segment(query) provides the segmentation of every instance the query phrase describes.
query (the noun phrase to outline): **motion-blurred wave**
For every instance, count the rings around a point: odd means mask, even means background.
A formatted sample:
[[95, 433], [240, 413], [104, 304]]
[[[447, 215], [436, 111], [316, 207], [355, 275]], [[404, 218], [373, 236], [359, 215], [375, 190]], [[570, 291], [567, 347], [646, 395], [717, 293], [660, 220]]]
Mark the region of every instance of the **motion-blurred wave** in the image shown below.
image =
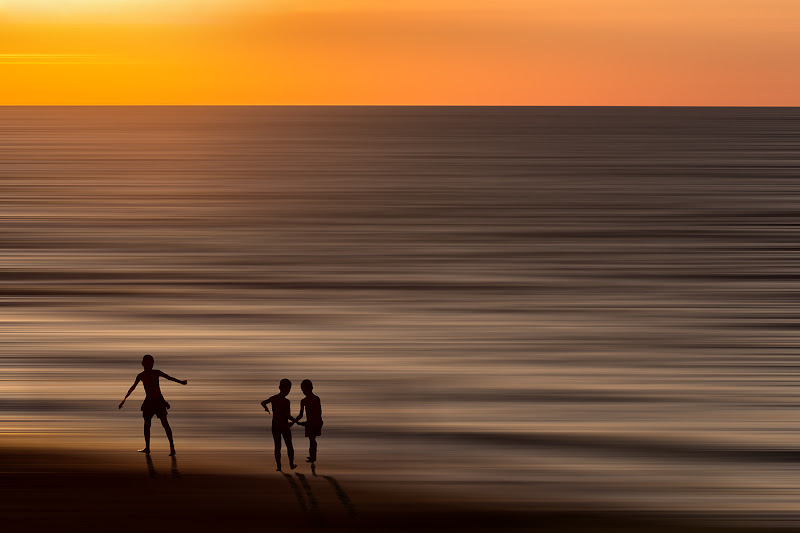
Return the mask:
[[0, 213], [2, 257], [2, 351], [0, 432], [44, 436], [73, 445], [135, 447], [141, 443], [138, 403], [115, 410], [147, 352], [156, 356], [156, 367], [190, 382], [187, 388], [163, 384], [178, 448], [268, 450], [271, 444], [258, 402], [276, 392], [279, 378], [294, 379], [293, 409], [299, 410], [299, 380], [310, 377], [323, 402], [326, 423], [319, 453], [368, 474], [429, 480], [516, 501], [550, 499], [657, 510], [681, 509], [732, 516], [794, 518], [800, 509], [797, 414], [798, 230], [800, 111], [793, 109], [303, 108], [0, 108]]

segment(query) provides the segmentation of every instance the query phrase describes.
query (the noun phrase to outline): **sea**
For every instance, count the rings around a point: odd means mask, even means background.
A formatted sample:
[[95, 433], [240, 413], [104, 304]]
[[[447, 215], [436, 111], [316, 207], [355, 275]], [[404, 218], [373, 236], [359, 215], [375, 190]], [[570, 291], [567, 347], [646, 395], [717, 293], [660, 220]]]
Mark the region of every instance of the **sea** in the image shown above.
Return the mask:
[[[153, 354], [157, 368], [189, 385], [161, 380], [177, 447], [199, 457], [263, 457], [245, 467], [272, 470], [270, 419], [259, 403], [277, 392], [280, 379], [292, 379], [292, 412], [299, 411], [301, 380], [311, 379], [324, 409], [318, 464], [384, 483], [417, 483], [433, 492], [481, 498], [518, 506], [556, 505], [702, 516], [717, 520], [797, 526], [800, 517], [800, 108], [393, 107], [0, 107], [0, 439], [79, 449], [137, 449], [141, 443], [141, 385], [120, 411], [117, 406], [136, 377], [143, 354]], [[166, 439], [155, 421], [152, 447], [166, 453]], [[295, 428], [295, 446], [302, 461], [308, 440]]]

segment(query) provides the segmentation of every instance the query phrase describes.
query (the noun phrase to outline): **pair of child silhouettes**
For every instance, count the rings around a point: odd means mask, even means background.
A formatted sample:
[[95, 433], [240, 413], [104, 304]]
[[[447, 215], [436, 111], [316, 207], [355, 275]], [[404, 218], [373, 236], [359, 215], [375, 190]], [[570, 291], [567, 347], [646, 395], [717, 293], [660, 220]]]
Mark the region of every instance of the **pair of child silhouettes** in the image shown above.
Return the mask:
[[[290, 414], [290, 402], [287, 397], [292, 387], [291, 380], [283, 379], [279, 385], [280, 393], [260, 403], [268, 413], [267, 405], [271, 403], [273, 407], [272, 431], [275, 447], [275, 455], [277, 470], [281, 470], [281, 438], [285, 441], [291, 469], [296, 468], [290, 427], [295, 423], [305, 426], [305, 434], [310, 440], [309, 456], [306, 461], [313, 464], [316, 460], [317, 452], [316, 437], [321, 435], [322, 422], [320, 398], [313, 394], [313, 383], [309, 380], [303, 380], [300, 386], [306, 397], [301, 401], [299, 415], [294, 419]], [[185, 385], [189, 382], [174, 378], [159, 370], [153, 369], [155, 359], [149, 354], [142, 358], [143, 371], [137, 375], [134, 382], [117, 408], [122, 408], [126, 400], [141, 381], [145, 387], [146, 397], [141, 407], [144, 420], [144, 431], [145, 447], [138, 452], [150, 454], [150, 432], [152, 416], [157, 416], [165, 430], [170, 446], [170, 456], [175, 456], [175, 450], [172, 432], [167, 419], [167, 412], [170, 407], [169, 403], [164, 399], [159, 386], [159, 377]], [[305, 413], [306, 422], [299, 422]]]
[[[313, 385], [311, 381], [306, 379], [301, 382], [301, 389], [305, 395], [300, 404], [300, 411], [296, 419], [290, 415], [290, 402], [287, 397], [293, 385], [289, 379], [281, 379], [279, 386], [279, 393], [261, 402], [265, 410], [269, 412], [268, 404], [272, 404], [272, 432], [274, 443], [274, 453], [278, 472], [281, 470], [281, 438], [285, 441], [291, 470], [298, 466], [294, 463], [294, 451], [290, 427], [295, 423], [305, 426], [305, 436], [310, 439], [309, 454], [306, 462], [315, 463], [317, 455], [317, 445], [316, 438], [321, 435], [321, 429], [323, 424], [320, 398], [313, 393]], [[306, 422], [300, 422], [305, 412]]]

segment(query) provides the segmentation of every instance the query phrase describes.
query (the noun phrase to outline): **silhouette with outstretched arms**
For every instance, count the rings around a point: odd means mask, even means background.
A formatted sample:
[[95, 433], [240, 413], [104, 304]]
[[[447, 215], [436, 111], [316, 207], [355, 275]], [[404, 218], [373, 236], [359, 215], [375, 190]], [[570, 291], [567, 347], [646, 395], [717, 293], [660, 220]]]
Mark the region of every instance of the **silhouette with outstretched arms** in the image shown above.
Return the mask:
[[[309, 455], [306, 462], [315, 463], [317, 458], [317, 443], [316, 438], [321, 435], [321, 429], [323, 425], [321, 403], [320, 398], [313, 393], [313, 384], [310, 380], [306, 379], [301, 382], [301, 389], [305, 395], [300, 404], [300, 412], [295, 421], [300, 425], [305, 426], [305, 436], [309, 438]], [[299, 422], [304, 414], [304, 410], [306, 415], [306, 422]]]
[[291, 470], [298, 466], [294, 463], [294, 451], [292, 442], [291, 427], [296, 421], [290, 414], [290, 402], [287, 398], [292, 386], [290, 379], [281, 379], [279, 386], [279, 393], [261, 402], [262, 407], [269, 413], [268, 404], [272, 404], [273, 409], [272, 414], [272, 432], [274, 443], [274, 453], [277, 467], [276, 470], [281, 472], [281, 437], [285, 441]]
[[119, 405], [120, 410], [123, 406], [126, 400], [141, 381], [145, 387], [146, 397], [141, 407], [144, 420], [144, 430], [145, 448], [137, 451], [150, 454], [150, 436], [151, 420], [153, 415], [157, 416], [165, 430], [170, 446], [170, 456], [175, 456], [175, 451], [172, 432], [167, 419], [167, 411], [170, 407], [169, 403], [164, 399], [159, 386], [159, 378], [164, 378], [185, 385], [189, 382], [174, 378], [159, 370], [153, 370], [154, 358], [149, 354], [144, 356], [141, 363], [145, 370], [137, 375], [135, 381]]

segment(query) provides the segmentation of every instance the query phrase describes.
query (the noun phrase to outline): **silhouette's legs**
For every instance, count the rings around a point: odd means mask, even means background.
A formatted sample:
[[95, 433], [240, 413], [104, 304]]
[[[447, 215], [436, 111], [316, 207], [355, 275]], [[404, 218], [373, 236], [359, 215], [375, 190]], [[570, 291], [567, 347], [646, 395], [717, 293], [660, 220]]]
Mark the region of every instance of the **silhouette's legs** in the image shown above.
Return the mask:
[[161, 417], [161, 423], [166, 433], [170, 446], [170, 456], [175, 456], [175, 451], [172, 432], [167, 419], [166, 415]]
[[281, 470], [281, 436], [280, 432], [274, 431], [273, 430], [274, 448], [274, 454], [277, 466], [276, 470], [279, 471]]
[[138, 452], [147, 453], [151, 452], [149, 449], [150, 439], [151, 419], [145, 418], [144, 423], [144, 431], [145, 447]]
[[317, 445], [316, 436], [310, 436], [309, 457], [307, 462], [315, 463], [317, 454]]
[[294, 469], [298, 466], [294, 462], [294, 452], [292, 440], [291, 431], [287, 429], [284, 435], [284, 439], [286, 443], [287, 450], [287, 454], [290, 462], [290, 468]]

